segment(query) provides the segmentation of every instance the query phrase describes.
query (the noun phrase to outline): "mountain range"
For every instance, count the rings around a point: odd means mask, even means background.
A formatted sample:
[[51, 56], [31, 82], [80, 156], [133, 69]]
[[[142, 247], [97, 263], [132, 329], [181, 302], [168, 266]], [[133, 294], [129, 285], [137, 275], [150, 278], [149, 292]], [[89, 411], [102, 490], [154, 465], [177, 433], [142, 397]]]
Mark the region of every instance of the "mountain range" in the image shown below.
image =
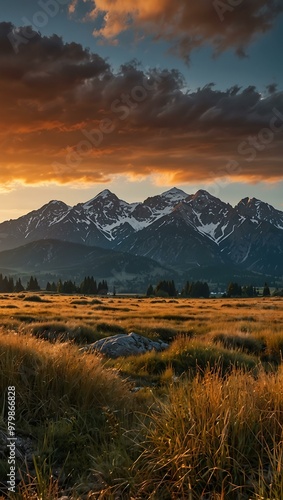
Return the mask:
[[[11, 269], [28, 268], [32, 270], [44, 263], [48, 254], [48, 269], [73, 269], [77, 266], [91, 272], [98, 260], [94, 255], [104, 255], [109, 277], [114, 275], [111, 270], [123, 258], [134, 270], [135, 275], [143, 274], [144, 278], [168, 272], [177, 273], [180, 277], [185, 273], [188, 280], [191, 274], [200, 278], [209, 279], [216, 274], [226, 274], [233, 269], [233, 275], [245, 276], [283, 278], [283, 212], [262, 201], [252, 198], [244, 198], [234, 207], [203, 190], [191, 195], [177, 188], [173, 188], [162, 194], [147, 198], [144, 202], [128, 203], [120, 199], [107, 189], [85, 203], [80, 203], [72, 207], [60, 201], [54, 200], [18, 219], [6, 221], [0, 224], [0, 268]], [[56, 247], [67, 257], [60, 264]], [[63, 241], [69, 244], [62, 250]], [[16, 252], [10, 250], [23, 247]], [[41, 250], [39, 259], [39, 245]]]

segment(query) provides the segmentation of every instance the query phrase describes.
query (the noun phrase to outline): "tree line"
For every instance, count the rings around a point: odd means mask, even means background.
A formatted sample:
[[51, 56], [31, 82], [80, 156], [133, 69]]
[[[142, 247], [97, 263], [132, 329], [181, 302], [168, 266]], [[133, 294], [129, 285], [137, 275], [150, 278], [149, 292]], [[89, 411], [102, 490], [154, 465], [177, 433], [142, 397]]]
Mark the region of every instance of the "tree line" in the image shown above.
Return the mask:
[[11, 277], [3, 276], [1, 272], [0, 277], [0, 292], [9, 292], [7, 293], [16, 292], [20, 292], [26, 290], [31, 291], [40, 290], [37, 280], [32, 277], [28, 280], [26, 288], [24, 287], [20, 278], [16, 279], [16, 281], [15, 282], [13, 277]]
[[79, 293], [87, 295], [106, 295], [108, 292], [108, 285], [106, 280], [101, 280], [103, 281], [97, 283], [93, 276], [86, 276], [82, 282], [78, 287], [76, 283], [69, 280], [62, 282], [61, 278], [56, 285], [55, 281], [51, 283], [49, 281], [46, 286], [46, 291], [51, 291], [61, 293], [65, 293], [70, 294], [75, 293]]
[[[207, 282], [201, 282], [199, 281], [195, 282], [191, 282], [187, 281], [182, 289], [180, 293], [183, 297], [198, 298], [202, 297], [205, 298], [209, 298], [210, 294], [210, 290]], [[169, 281], [163, 280], [157, 284], [155, 288], [150, 284], [147, 290], [146, 294], [147, 296], [170, 297], [175, 297], [178, 295], [178, 291], [175, 286], [174, 280]]]
[[[146, 294], [147, 296], [166, 297], [175, 297], [179, 295], [190, 298], [210, 298], [210, 290], [207, 282], [195, 281], [197, 282], [191, 282], [187, 281], [179, 293], [175, 285], [174, 280], [161, 280], [154, 288], [151, 283], [148, 287]], [[226, 293], [223, 296], [224, 298], [237, 297], [247, 298], [252, 297], [256, 297], [260, 295], [259, 289], [251, 285], [241, 285], [236, 282], [230, 282], [227, 287]], [[266, 281], [263, 288], [262, 296], [267, 297], [271, 296], [270, 289]], [[283, 296], [283, 290], [276, 289], [272, 295], [275, 296]]]
[[[56, 284], [53, 280], [52, 284], [48, 281], [45, 288], [46, 291], [61, 293], [75, 293], [99, 295], [106, 295], [108, 292], [108, 285], [106, 279], [98, 282], [91, 276], [86, 276], [80, 285], [76, 285], [76, 283], [69, 280], [63, 282], [60, 278]], [[14, 279], [13, 277], [4, 276], [0, 273], [0, 293], [7, 293], [27, 291], [31, 291], [33, 292], [42, 290], [36, 277], [32, 276], [28, 279], [26, 287], [22, 284], [21, 278]]]
[[[251, 285], [246, 286], [242, 286], [240, 285], [236, 282], [232, 282], [228, 285], [227, 289], [225, 296], [229, 298], [232, 297], [255, 297], [259, 296], [259, 290]], [[268, 298], [271, 294], [270, 289], [267, 283], [265, 282], [262, 295]]]

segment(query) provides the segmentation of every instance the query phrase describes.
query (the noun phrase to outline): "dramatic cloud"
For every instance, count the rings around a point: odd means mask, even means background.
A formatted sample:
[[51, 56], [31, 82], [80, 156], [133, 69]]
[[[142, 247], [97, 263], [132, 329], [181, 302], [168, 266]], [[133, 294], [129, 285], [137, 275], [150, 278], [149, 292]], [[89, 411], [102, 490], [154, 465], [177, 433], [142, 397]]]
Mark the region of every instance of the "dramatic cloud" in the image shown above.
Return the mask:
[[[135, 62], [124, 64], [116, 74], [104, 59], [75, 43], [65, 44], [59, 36], [44, 37], [24, 27], [16, 31], [10, 23], [0, 23], [0, 65], [1, 69], [0, 92], [1, 119], [0, 130], [1, 158], [0, 163], [0, 182], [8, 184], [19, 179], [27, 183], [40, 183], [54, 180], [60, 183], [81, 181], [90, 182], [108, 182], [113, 176], [122, 174], [138, 178], [151, 175], [178, 183], [208, 181], [228, 176], [237, 180], [273, 180], [282, 178], [283, 128], [283, 94], [272, 84], [265, 98], [253, 87], [243, 88], [235, 87], [222, 91], [215, 89], [212, 83], [193, 92], [186, 89], [182, 75], [176, 70], [169, 71], [153, 69], [146, 72]], [[21, 40], [15, 53], [13, 42]]]
[[270, 29], [274, 21], [283, 10], [282, 0], [200, 0], [196, 1], [182, 0], [175, 1], [169, 0], [160, 0], [156, 1], [148, 0], [93, 0], [93, 10], [89, 13], [88, 18], [97, 20], [99, 16], [103, 16], [103, 26], [94, 30], [94, 35], [110, 42], [117, 42], [117, 37], [126, 30], [131, 29], [152, 35], [154, 33], [156, 39], [164, 39], [172, 43], [173, 50], [177, 51], [182, 57], [188, 60], [192, 50], [207, 43], [211, 44], [214, 48], [216, 53], [220, 53], [230, 48], [235, 49], [239, 56], [244, 56], [246, 47], [252, 42], [254, 38]]

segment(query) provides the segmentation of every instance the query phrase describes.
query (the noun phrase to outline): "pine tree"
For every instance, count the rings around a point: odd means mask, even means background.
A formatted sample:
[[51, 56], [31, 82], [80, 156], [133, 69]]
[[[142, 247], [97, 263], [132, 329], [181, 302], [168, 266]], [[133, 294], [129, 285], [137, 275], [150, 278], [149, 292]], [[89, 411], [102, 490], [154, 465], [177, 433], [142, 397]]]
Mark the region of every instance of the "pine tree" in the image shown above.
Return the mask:
[[14, 281], [12, 277], [9, 277], [8, 284], [8, 286], [9, 292], [13, 292], [15, 287], [14, 285]]
[[205, 282], [204, 284], [203, 282], [202, 295], [205, 298], [209, 298], [210, 296], [210, 290], [207, 282]]
[[3, 287], [5, 292], [9, 292], [9, 282], [7, 276], [5, 276], [3, 280]]
[[86, 278], [87, 280], [86, 276], [83, 281], [80, 285], [80, 293], [84, 294], [88, 293], [86, 291], [87, 284], [86, 286]]
[[31, 276], [27, 284], [26, 290], [29, 291], [39, 291], [40, 289], [38, 282], [36, 277]]
[[181, 295], [184, 296], [188, 297], [190, 292], [190, 283], [191, 282], [187, 281], [184, 286], [181, 292]]
[[166, 281], [160, 281], [157, 285], [154, 291], [155, 295], [163, 297], [167, 297], [169, 296], [168, 289], [168, 282]]
[[9, 279], [6, 275], [4, 278], [2, 274], [0, 274], [0, 292], [6, 292], [6, 293], [15, 291], [14, 290], [14, 282], [13, 278], [9, 277]]
[[181, 293], [184, 296], [194, 298], [198, 298], [202, 297], [205, 298], [209, 298], [210, 294], [209, 286], [208, 286], [207, 282], [200, 282], [200, 281], [189, 283], [191, 282], [187, 281]]
[[97, 294], [98, 290], [97, 288], [97, 284], [93, 277], [94, 276], [89, 276], [85, 277], [79, 288], [81, 294], [89, 294], [93, 295]]
[[57, 291], [58, 293], [62, 293], [63, 289], [63, 284], [61, 279], [60, 278], [57, 284]]
[[232, 282], [228, 285], [227, 292], [227, 296], [230, 297], [237, 297], [242, 296], [242, 287], [236, 283]]
[[168, 293], [170, 297], [176, 297], [177, 295], [177, 291], [175, 285], [174, 280], [170, 281], [169, 280], [168, 287]]
[[23, 287], [20, 277], [16, 282], [14, 290], [16, 292], [20, 292], [24, 291], [24, 285]]
[[75, 283], [74, 283], [70, 280], [68, 280], [64, 282], [62, 286], [62, 293], [71, 294], [75, 292], [76, 290], [76, 288]]
[[98, 283], [97, 289], [97, 293], [101, 295], [107, 295], [108, 291], [108, 286], [106, 281], [104, 279], [103, 281]]
[[242, 295], [245, 297], [251, 297], [255, 296], [254, 293], [254, 287], [251, 285], [247, 286], [244, 286], [242, 290]]
[[57, 286], [55, 282], [53, 281], [52, 283], [48, 282], [46, 286], [46, 291], [55, 292], [57, 292]]
[[89, 293], [92, 294], [96, 295], [98, 290], [97, 289], [97, 284], [95, 279], [94, 281], [93, 275], [90, 280]]
[[154, 290], [152, 285], [150, 284], [148, 287], [146, 294], [148, 296], [153, 296], [154, 294]]
[[265, 282], [263, 290], [263, 296], [265, 297], [269, 297], [270, 295], [270, 289], [267, 283]]

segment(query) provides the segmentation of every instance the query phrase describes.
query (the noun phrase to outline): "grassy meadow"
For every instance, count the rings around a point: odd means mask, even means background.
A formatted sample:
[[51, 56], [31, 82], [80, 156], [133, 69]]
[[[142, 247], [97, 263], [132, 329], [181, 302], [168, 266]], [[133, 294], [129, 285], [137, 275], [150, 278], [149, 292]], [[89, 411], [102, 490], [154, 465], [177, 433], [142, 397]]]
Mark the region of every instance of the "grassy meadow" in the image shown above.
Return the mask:
[[[10, 493], [10, 499], [88, 499], [221, 500], [225, 499], [278, 500], [283, 498], [283, 298], [225, 299], [182, 299], [67, 296], [39, 293], [0, 294], [0, 370], [1, 375], [0, 426], [0, 490], [6, 499], [5, 483], [9, 469], [4, 437], [7, 430], [7, 386], [16, 386], [16, 432], [19, 442], [17, 458], [18, 468], [16, 494]], [[82, 352], [82, 347], [104, 337], [132, 331], [153, 339], [161, 339], [169, 344], [167, 351], [111, 360], [97, 354]]]

